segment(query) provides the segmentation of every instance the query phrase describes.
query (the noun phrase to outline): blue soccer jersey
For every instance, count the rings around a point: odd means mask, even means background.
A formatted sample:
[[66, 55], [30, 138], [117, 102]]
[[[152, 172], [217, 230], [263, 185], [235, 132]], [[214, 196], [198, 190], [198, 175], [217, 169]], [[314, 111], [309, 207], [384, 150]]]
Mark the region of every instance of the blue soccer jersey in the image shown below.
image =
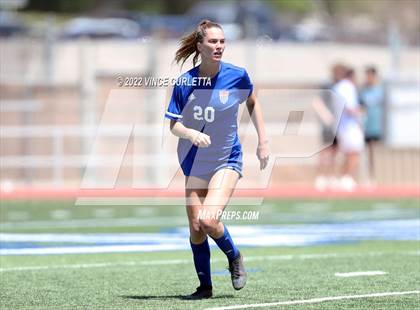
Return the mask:
[[252, 94], [253, 86], [245, 69], [237, 67], [227, 63], [221, 62], [218, 74], [209, 81], [199, 79], [199, 66], [195, 67], [182, 75], [174, 87], [171, 99], [165, 116], [170, 119], [182, 122], [187, 128], [191, 128], [209, 135], [211, 140], [211, 145], [206, 148], [199, 148], [193, 145], [189, 140], [180, 138], [178, 145], [178, 157], [182, 170], [186, 176], [191, 175], [207, 179], [219, 169], [228, 168], [236, 170], [242, 176], [242, 151], [237, 132], [237, 118], [239, 104], [245, 101]]

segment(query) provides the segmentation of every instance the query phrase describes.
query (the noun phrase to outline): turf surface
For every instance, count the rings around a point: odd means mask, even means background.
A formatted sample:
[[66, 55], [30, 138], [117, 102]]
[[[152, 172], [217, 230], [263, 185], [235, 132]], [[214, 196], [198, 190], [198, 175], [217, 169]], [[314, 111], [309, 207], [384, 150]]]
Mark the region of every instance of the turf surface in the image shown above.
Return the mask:
[[[233, 290], [226, 268], [227, 262], [218, 248], [212, 248], [212, 267], [214, 290], [214, 298], [202, 301], [185, 301], [180, 297], [194, 291], [197, 284], [190, 251], [168, 251], [144, 253], [80, 254], [67, 255], [23, 256], [0, 256], [0, 303], [2, 309], [201, 309], [232, 305], [255, 304], [336, 296], [420, 290], [420, 246], [418, 241], [389, 241], [383, 240], [300, 247], [256, 247], [241, 248], [249, 274], [247, 286], [239, 292]], [[103, 221], [107, 223], [120, 218], [141, 217], [141, 207], [105, 207], [114, 211], [95, 211], [98, 207], [74, 208], [71, 203], [55, 202], [22, 203], [2, 203], [1, 212], [2, 232], [60, 233], [65, 232], [139, 232], [158, 231], [172, 226], [167, 223], [149, 225], [84, 227], [83, 222], [73, 227], [62, 227], [50, 224], [78, 219]], [[412, 218], [419, 218], [418, 200], [401, 201], [333, 201], [325, 202], [271, 201], [260, 207], [261, 217], [258, 224], [289, 224], [304, 225], [308, 223], [349, 222], [365, 218], [370, 220]], [[275, 306], [270, 308], [295, 309], [417, 309], [420, 301], [420, 294], [397, 296], [369, 297], [305, 304]], [[143, 215], [158, 218], [183, 217], [184, 208], [171, 206], [145, 210]], [[384, 275], [342, 278], [334, 275], [338, 273], [355, 271], [385, 271]], [[27, 228], [17, 223], [39, 223]], [[69, 210], [60, 215], [56, 210]]]
[[[193, 291], [197, 283], [191, 260], [191, 254], [186, 251], [149, 253], [72, 255], [1, 257], [1, 288], [0, 299], [4, 309], [40, 308], [63, 309], [77, 308], [98, 309], [196, 309], [218, 306], [274, 302], [332, 296], [353, 295], [383, 292], [411, 291], [420, 289], [420, 268], [418, 246], [417, 242], [364, 242], [366, 243], [304, 248], [248, 248], [243, 250], [249, 272], [249, 278], [247, 286], [239, 292], [233, 291], [222, 254], [214, 248], [212, 257], [216, 260], [212, 263], [213, 281], [215, 297], [211, 300], [199, 301], [182, 301], [181, 296]], [[416, 309], [420, 300], [418, 295], [413, 295], [333, 301], [310, 305], [299, 305], [306, 309]], [[381, 270], [388, 274], [366, 277], [342, 278], [334, 276], [336, 272], [366, 271], [367, 270]]]

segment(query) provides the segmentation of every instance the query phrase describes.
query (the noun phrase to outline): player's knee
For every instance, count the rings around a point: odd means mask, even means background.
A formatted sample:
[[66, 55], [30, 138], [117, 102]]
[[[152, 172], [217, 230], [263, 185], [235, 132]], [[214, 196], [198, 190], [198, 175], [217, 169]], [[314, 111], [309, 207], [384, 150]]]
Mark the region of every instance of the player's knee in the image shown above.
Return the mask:
[[200, 227], [198, 222], [197, 221], [196, 225], [190, 225], [190, 239], [192, 243], [198, 244], [202, 243], [206, 238], [206, 234]]
[[218, 220], [212, 219], [200, 219], [199, 223], [202, 231], [209, 235], [212, 235], [217, 231], [218, 225], [219, 224]]
[[190, 224], [190, 234], [193, 235], [198, 235], [203, 234], [203, 232], [200, 227], [200, 223], [197, 221]]

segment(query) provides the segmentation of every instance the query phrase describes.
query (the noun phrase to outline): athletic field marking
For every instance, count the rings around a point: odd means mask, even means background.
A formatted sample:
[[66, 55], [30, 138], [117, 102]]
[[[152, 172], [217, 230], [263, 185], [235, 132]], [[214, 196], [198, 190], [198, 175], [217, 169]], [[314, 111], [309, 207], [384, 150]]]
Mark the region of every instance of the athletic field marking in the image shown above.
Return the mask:
[[375, 293], [359, 295], [349, 295], [329, 297], [324, 297], [302, 300], [295, 300], [274, 302], [270, 303], [250, 304], [238, 305], [217, 307], [211, 308], [207, 308], [204, 310], [221, 310], [238, 309], [255, 308], [259, 308], [275, 306], [283, 305], [304, 304], [308, 304], [325, 302], [332, 301], [351, 299], [371, 298], [375, 297], [398, 296], [405, 295], [420, 294], [420, 291], [417, 290], [415, 291], [391, 292]]
[[[23, 271], [31, 271], [53, 269], [71, 269], [94, 268], [102, 267], [125, 266], [142, 266], [165, 265], [191, 264], [191, 259], [178, 259], [176, 260], [163, 260], [141, 261], [116, 262], [112, 263], [101, 263], [79, 264], [58, 265], [40, 266], [11, 267], [9, 268], [0, 268], [0, 272]], [[412, 255], [415, 251], [409, 251], [405, 252], [390, 253], [384, 252], [369, 252], [364, 254], [355, 254], [351, 253], [347, 254], [330, 253], [326, 254], [309, 254], [287, 255], [254, 256], [244, 257], [245, 262], [265, 260], [288, 260], [299, 259], [303, 260], [312, 259], [341, 258], [375, 256], [381, 256], [389, 254]], [[212, 262], [226, 262], [226, 258], [212, 258]], [[420, 254], [417, 250], [416, 255], [420, 255]]]
[[134, 261], [115, 263], [103, 263], [81, 264], [62, 265], [42, 266], [34, 266], [22, 267], [4, 268], [0, 268], [0, 272], [19, 271], [32, 271], [52, 269], [73, 269], [94, 268], [98, 268], [118, 266], [139, 266], [162, 265], [169, 265], [184, 264], [191, 263], [191, 260], [172, 260], [150, 261], [140, 261], [138, 262]]
[[299, 203], [295, 203], [293, 206], [294, 211], [298, 212], [312, 212], [310, 213], [324, 212], [328, 211], [330, 212], [332, 207], [330, 203], [326, 202], [301, 202]]
[[[0, 233], [0, 255], [35, 255], [121, 252], [144, 252], [168, 250], [186, 250], [190, 248], [188, 241], [188, 228], [183, 226], [179, 228], [173, 228], [165, 232], [147, 233], [90, 233], [86, 234], [78, 233], [61, 234], [49, 233], [24, 234], [20, 233]], [[264, 246], [301, 245], [314, 245], [363, 240], [420, 240], [419, 232], [420, 224], [420, 219], [409, 219], [405, 220], [357, 222], [356, 223], [338, 224], [285, 225], [281, 226], [267, 225], [231, 225], [231, 232], [235, 237], [236, 243], [241, 246], [251, 246], [260, 247]], [[83, 221], [95, 227], [103, 227], [104, 223], [121, 224], [121, 219], [103, 219], [92, 222]], [[69, 227], [71, 221], [59, 221], [54, 224], [61, 224], [60, 228]], [[24, 229], [31, 227], [29, 222], [20, 222], [15, 224]], [[139, 223], [139, 220], [150, 222], [150, 218], [144, 217], [140, 219], [134, 219], [130, 224]], [[171, 219], [166, 221], [172, 226], [178, 217], [167, 217]], [[163, 218], [159, 218], [158, 226], [164, 223]], [[188, 220], [183, 216], [178, 218], [184, 222]], [[7, 229], [4, 224], [0, 224], [1, 229]], [[54, 244], [45, 244], [50, 242]]]
[[146, 216], [144, 215], [151, 216], [152, 214], [156, 214], [158, 210], [156, 209], [158, 208], [148, 207], [142, 206], [144, 207], [138, 207], [134, 209], [134, 214], [137, 216]]
[[[95, 206], [101, 205], [104, 206], [148, 206], [155, 205], [159, 206], [161, 205], [170, 206], [174, 205], [179, 206], [185, 205], [185, 197], [104, 197], [98, 196], [100, 197], [80, 197], [76, 199], [75, 205], [78, 206], [82, 205]], [[260, 197], [232, 197], [229, 202], [229, 206], [237, 205], [258, 206], [262, 205], [264, 198]]]
[[110, 208], [98, 208], [93, 211], [93, 217], [96, 218], [113, 218], [114, 216], [115, 210]]
[[50, 219], [51, 218], [57, 220], [61, 220], [68, 219], [71, 217], [71, 213], [69, 210], [61, 209], [57, 209], [49, 212]]
[[[8, 230], [47, 229], [74, 228], [105, 227], [126, 227], [147, 226], [168, 226], [172, 227], [187, 224], [186, 216], [177, 214], [170, 216], [162, 216], [144, 217], [145, 214], [136, 214], [142, 218], [125, 217], [119, 218], [88, 218], [60, 220], [41, 220], [21, 221], [25, 219], [14, 218], [7, 222], [0, 222], [3, 229]], [[304, 216], [293, 213], [272, 214], [268, 213], [264, 215], [271, 221], [282, 223], [290, 221], [295, 221], [305, 223], [309, 220], [325, 220], [325, 216], [314, 213]], [[352, 220], [356, 218], [364, 221], [371, 218], [374, 213], [376, 218], [380, 215], [378, 211], [364, 213], [361, 211], [359, 212], [351, 212], [333, 213], [328, 216], [331, 220], [343, 219]], [[412, 217], [417, 215], [413, 211], [402, 211], [394, 215]], [[379, 220], [371, 219], [377, 222], [392, 220], [382, 215]], [[406, 221], [414, 225], [419, 221], [416, 219], [406, 219]], [[334, 223], [336, 224], [348, 225], [352, 224], [350, 221], [343, 223]], [[20, 211], [8, 212], [8, 216], [14, 212], [20, 213]], [[315, 222], [310, 225], [317, 225]], [[400, 222], [405, 220], [395, 220]], [[25, 215], [29, 218], [29, 214]]]
[[7, 222], [1, 223], [2, 229], [29, 229], [40, 228], [45, 229], [68, 228], [98, 227], [129, 227], [142, 225], [143, 226], [152, 226], [156, 225], [163, 226], [173, 226], [187, 223], [187, 218], [184, 216], [164, 216], [160, 217], [136, 218], [125, 218], [103, 219], [84, 219], [59, 221], [50, 221], [46, 220], [36, 221], [14, 222]]
[[[9, 211], [6, 216], [7, 216], [8, 220], [14, 221], [18, 221], [27, 220], [31, 217], [30, 216], [29, 212], [25, 211]], [[12, 223], [13, 225], [13, 222]]]
[[335, 276], [340, 277], [349, 277], [366, 276], [370, 276], [383, 275], [387, 274], [387, 272], [381, 271], [363, 271], [361, 272], [357, 272], [339, 273], [335, 273]]

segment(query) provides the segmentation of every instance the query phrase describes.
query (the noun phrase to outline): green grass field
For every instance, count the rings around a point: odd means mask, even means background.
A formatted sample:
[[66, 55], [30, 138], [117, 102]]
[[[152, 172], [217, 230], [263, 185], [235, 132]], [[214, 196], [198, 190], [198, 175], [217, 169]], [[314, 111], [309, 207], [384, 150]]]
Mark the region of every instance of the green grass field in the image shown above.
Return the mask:
[[[254, 304], [254, 308], [287, 309], [418, 309], [420, 302], [420, 231], [414, 240], [405, 240], [405, 231], [394, 231], [401, 238], [377, 238], [373, 240], [358, 240], [298, 246], [241, 247], [249, 277], [247, 285], [242, 291], [234, 291], [226, 268], [227, 262], [222, 252], [216, 248], [212, 248], [212, 266], [214, 295], [212, 299], [200, 301], [185, 301], [180, 297], [193, 291], [198, 284], [189, 250], [146, 252], [43, 255], [0, 255], [0, 297], [1, 309], [197, 309]], [[49, 234], [130, 233], [150, 233], [187, 225], [183, 206], [114, 206], [75, 206], [70, 202], [1, 202], [1, 235], [23, 234], [32, 235]], [[240, 207], [244, 210], [260, 210], [259, 221], [228, 221], [228, 225], [236, 226], [271, 225], [270, 227], [307, 227], [314, 224], [341, 224], [365, 221], [386, 221], [419, 219], [419, 200], [387, 201], [364, 200], [344, 201], [268, 201], [262, 206]], [[334, 274], [358, 271], [384, 271], [382, 275], [352, 277], [339, 277]], [[396, 293], [411, 292], [405, 295], [368, 296], [374, 293]], [[24, 245], [2, 240], [2, 248]], [[349, 296], [332, 300], [313, 300], [307, 303], [301, 301], [338, 296]], [[296, 300], [297, 304], [269, 305], [265, 304]], [[57, 242], [47, 242], [48, 246], [61, 244]]]

